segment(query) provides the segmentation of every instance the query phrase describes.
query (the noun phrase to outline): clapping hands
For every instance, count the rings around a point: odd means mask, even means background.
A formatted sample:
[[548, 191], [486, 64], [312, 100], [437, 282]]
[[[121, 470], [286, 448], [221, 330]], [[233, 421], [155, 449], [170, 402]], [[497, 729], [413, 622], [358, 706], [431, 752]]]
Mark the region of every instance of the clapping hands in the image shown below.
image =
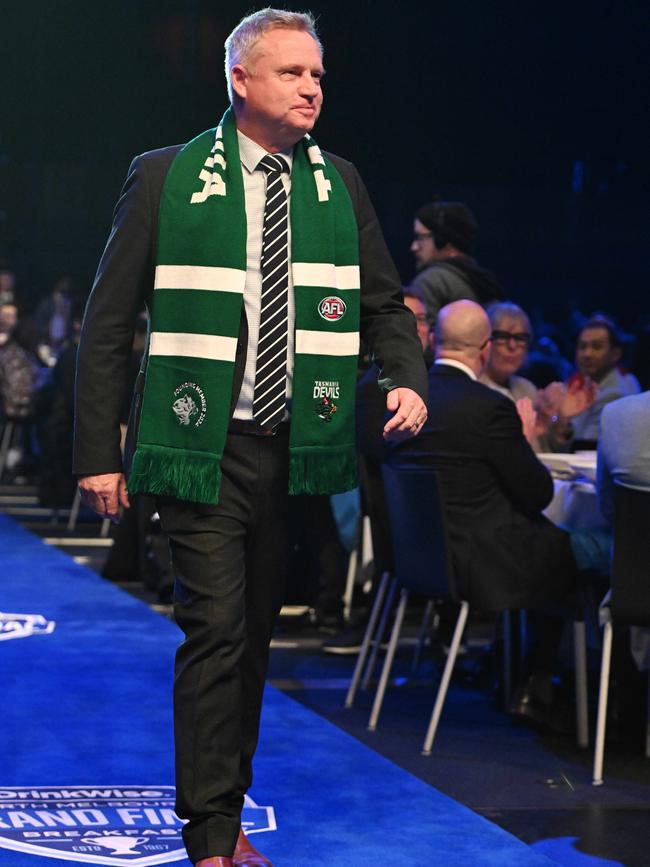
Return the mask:
[[532, 442], [536, 435], [537, 431], [536, 432], [537, 413], [533, 406], [532, 401], [527, 396], [516, 400], [516, 408], [522, 423], [523, 432], [525, 437], [528, 442]]
[[547, 423], [553, 418], [569, 419], [589, 408], [595, 401], [597, 394], [597, 386], [589, 377], [579, 377], [569, 382], [568, 386], [558, 382], [553, 382], [545, 388], [538, 391], [536, 402], [536, 407], [539, 414], [547, 419]]

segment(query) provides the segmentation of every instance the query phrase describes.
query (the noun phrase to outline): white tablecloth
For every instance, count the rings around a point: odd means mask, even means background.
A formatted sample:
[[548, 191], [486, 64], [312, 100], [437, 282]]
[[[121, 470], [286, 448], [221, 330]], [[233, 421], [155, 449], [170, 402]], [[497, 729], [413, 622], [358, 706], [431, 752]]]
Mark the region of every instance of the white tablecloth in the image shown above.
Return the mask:
[[600, 510], [596, 488], [593, 483], [585, 480], [570, 480], [554, 479], [554, 497], [544, 513], [555, 525], [563, 525], [573, 529], [608, 529], [609, 527]]

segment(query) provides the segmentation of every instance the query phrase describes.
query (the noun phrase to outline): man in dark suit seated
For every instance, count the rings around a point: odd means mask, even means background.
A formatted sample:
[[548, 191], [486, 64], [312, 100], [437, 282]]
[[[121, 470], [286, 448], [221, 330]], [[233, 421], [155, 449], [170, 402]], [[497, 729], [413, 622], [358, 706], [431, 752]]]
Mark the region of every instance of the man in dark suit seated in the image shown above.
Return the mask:
[[[435, 362], [429, 370], [428, 419], [419, 436], [391, 448], [390, 464], [399, 468], [432, 467], [437, 470], [444, 503], [453, 566], [460, 596], [471, 599], [475, 606], [486, 611], [523, 608], [543, 608], [563, 600], [577, 585], [578, 571], [569, 533], [551, 523], [542, 513], [553, 497], [553, 481], [548, 471], [538, 460], [527, 439], [534, 435], [534, 413], [529, 400], [512, 401], [477, 381], [488, 358], [491, 329], [489, 319], [481, 307], [470, 300], [459, 300], [441, 309], [436, 323]], [[529, 684], [539, 702], [550, 707], [552, 674], [563, 621], [536, 611], [534, 635], [527, 660], [529, 673], [534, 676]]]

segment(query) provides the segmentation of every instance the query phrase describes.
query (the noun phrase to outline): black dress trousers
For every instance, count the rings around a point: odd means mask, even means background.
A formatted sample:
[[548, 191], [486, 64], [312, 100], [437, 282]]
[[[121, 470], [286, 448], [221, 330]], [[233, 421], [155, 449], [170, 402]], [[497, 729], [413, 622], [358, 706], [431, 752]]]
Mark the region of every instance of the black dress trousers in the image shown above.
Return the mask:
[[272, 629], [282, 603], [287, 564], [288, 450], [288, 425], [281, 425], [274, 436], [256, 436], [229, 432], [221, 465], [222, 479], [219, 504], [213, 506], [159, 498], [158, 507], [164, 532], [169, 536], [176, 579], [174, 606], [176, 621], [186, 635], [176, 654], [174, 700], [177, 814], [188, 821], [182, 832], [190, 860], [232, 853], [238, 836], [244, 794], [252, 782], [252, 760], [257, 744], [261, 706]]

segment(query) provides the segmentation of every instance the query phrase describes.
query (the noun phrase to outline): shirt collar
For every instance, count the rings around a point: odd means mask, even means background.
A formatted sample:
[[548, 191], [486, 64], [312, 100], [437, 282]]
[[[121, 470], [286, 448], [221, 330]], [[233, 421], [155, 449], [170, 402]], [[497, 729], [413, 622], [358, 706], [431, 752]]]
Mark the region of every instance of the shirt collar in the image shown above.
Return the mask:
[[508, 396], [512, 396], [512, 381], [509, 377], [506, 385], [502, 385], [493, 380], [487, 373], [483, 372], [479, 378], [479, 381], [487, 386]]
[[456, 368], [462, 371], [475, 381], [477, 381], [477, 377], [473, 370], [467, 365], [460, 361], [448, 358], [439, 358], [435, 360], [435, 365], [444, 365]]
[[[241, 164], [249, 173], [253, 173], [256, 169], [260, 161], [267, 153], [260, 145], [245, 135], [239, 129], [237, 131]], [[280, 151], [279, 154], [287, 161], [289, 168], [289, 174], [291, 174], [293, 154], [293, 147], [292, 149]]]

